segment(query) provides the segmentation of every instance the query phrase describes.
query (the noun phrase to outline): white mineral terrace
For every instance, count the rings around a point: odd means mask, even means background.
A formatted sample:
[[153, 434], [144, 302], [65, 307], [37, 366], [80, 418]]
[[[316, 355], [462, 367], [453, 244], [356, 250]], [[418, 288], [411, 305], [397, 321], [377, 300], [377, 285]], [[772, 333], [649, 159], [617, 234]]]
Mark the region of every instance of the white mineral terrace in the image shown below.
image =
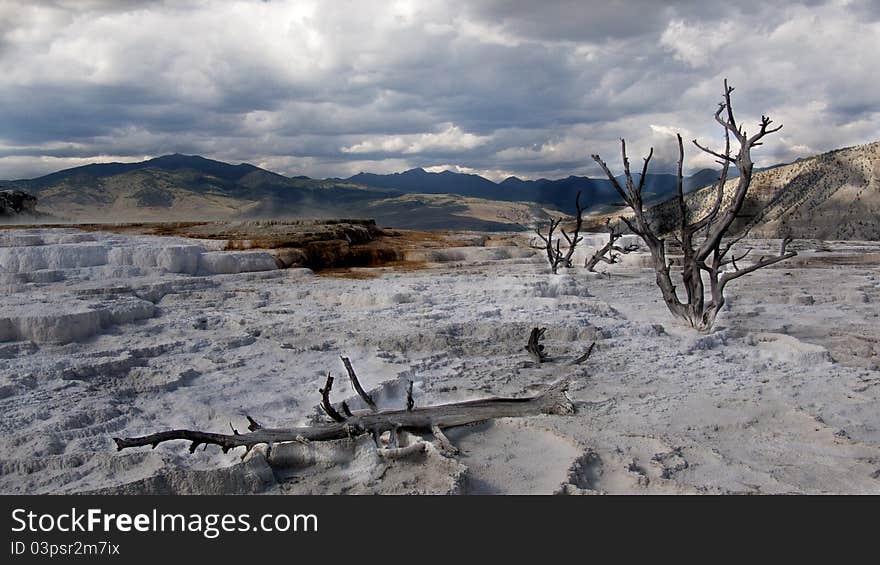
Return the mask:
[[[663, 305], [643, 252], [626, 255], [620, 265], [600, 265], [610, 276], [589, 274], [581, 267], [550, 275], [539, 251], [529, 248], [526, 234], [514, 245], [418, 251], [410, 258], [429, 262], [423, 270], [363, 269], [350, 278], [319, 277], [306, 269], [278, 269], [274, 257], [266, 251], [223, 252], [224, 242], [48, 229], [0, 231], [0, 410], [2, 414], [0, 493], [114, 492], [309, 493], [795, 492], [880, 493], [880, 318], [880, 270], [877, 244], [796, 242], [799, 257], [734, 281], [715, 333], [704, 335], [674, 323]], [[325, 446], [290, 444], [271, 468], [259, 450], [242, 463], [240, 450], [224, 454], [214, 446], [191, 455], [183, 442], [116, 452], [111, 439], [180, 427], [220, 432], [246, 428], [245, 413], [270, 426], [302, 425], [317, 418], [318, 393], [328, 370], [343, 376], [339, 355], [350, 357], [364, 385], [382, 407], [402, 407], [406, 382], [413, 380], [416, 405], [529, 393], [561, 378], [569, 378], [577, 415], [503, 419], [450, 431], [446, 435], [465, 453], [451, 458], [434, 451], [406, 460], [382, 461], [367, 438]], [[522, 349], [533, 326], [545, 327], [550, 362], [536, 365]], [[583, 365], [568, 364], [596, 340], [593, 356]], [[354, 395], [341, 378], [332, 398], [337, 402]], [[749, 243], [776, 250], [778, 241]]]

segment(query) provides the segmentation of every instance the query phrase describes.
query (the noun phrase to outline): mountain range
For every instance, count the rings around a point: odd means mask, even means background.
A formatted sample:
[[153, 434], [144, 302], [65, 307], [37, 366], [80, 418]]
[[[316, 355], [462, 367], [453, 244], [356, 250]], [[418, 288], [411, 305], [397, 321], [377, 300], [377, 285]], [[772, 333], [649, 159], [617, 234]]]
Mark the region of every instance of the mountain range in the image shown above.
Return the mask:
[[[135, 163], [112, 163], [92, 164], [63, 170], [37, 178], [0, 182], [0, 188], [25, 191], [38, 197], [40, 210], [61, 218], [79, 221], [212, 219], [234, 217], [330, 217], [368, 215], [387, 225], [403, 228], [492, 229], [512, 229], [517, 227], [504, 218], [545, 211], [574, 213], [576, 192], [582, 192], [582, 203], [590, 209], [600, 209], [616, 200], [617, 196], [608, 180], [573, 176], [558, 180], [523, 180], [512, 176], [499, 184], [477, 175], [447, 171], [436, 173], [419, 168], [387, 175], [361, 173], [346, 179], [312, 179], [304, 176], [288, 177], [245, 163], [234, 165], [198, 156], [174, 154]], [[650, 200], [659, 201], [676, 189], [673, 175], [649, 175], [645, 188]], [[716, 174], [706, 169], [688, 178], [685, 184], [689, 191], [710, 182]]]
[[[545, 179], [525, 180], [510, 176], [499, 184], [478, 175], [458, 173], [450, 171], [428, 172], [420, 167], [403, 172], [383, 175], [360, 173], [343, 180], [350, 183], [377, 188], [392, 189], [407, 193], [448, 194], [491, 200], [533, 202], [570, 213], [576, 212], [575, 199], [578, 192], [582, 192], [582, 203], [593, 209], [617, 201], [619, 197], [608, 180], [577, 176], [554, 180]], [[647, 201], [662, 201], [674, 195], [676, 188], [676, 176], [668, 174], [648, 174], [644, 191]], [[684, 179], [684, 188], [687, 193], [715, 181], [718, 173], [710, 169], [704, 169]]]
[[[546, 213], [573, 213], [575, 194], [579, 191], [589, 211], [609, 214], [619, 198], [608, 180], [574, 176], [556, 180], [524, 180], [512, 176], [498, 183], [477, 175], [452, 172], [429, 172], [419, 168], [387, 175], [360, 173], [349, 178], [313, 179], [304, 176], [288, 177], [246, 163], [234, 165], [198, 156], [172, 154], [136, 163], [92, 164], [56, 172], [38, 178], [0, 182], [0, 189], [24, 191], [38, 197], [38, 211], [74, 221], [172, 221], [235, 218], [332, 217], [369, 217], [386, 226], [415, 229], [458, 229], [493, 230], [520, 229], [510, 218], [538, 217]], [[880, 141], [835, 151], [756, 172], [746, 208], [758, 232], [769, 236], [784, 230], [810, 233], [812, 237], [877, 238], [880, 198], [877, 179], [880, 174]], [[676, 191], [675, 175], [649, 173], [645, 183], [646, 202], [655, 206], [658, 218], [669, 217], [675, 207], [665, 203]], [[707, 187], [717, 178], [717, 172], [705, 168], [686, 178], [684, 183], [690, 205], [697, 209], [711, 199]]]

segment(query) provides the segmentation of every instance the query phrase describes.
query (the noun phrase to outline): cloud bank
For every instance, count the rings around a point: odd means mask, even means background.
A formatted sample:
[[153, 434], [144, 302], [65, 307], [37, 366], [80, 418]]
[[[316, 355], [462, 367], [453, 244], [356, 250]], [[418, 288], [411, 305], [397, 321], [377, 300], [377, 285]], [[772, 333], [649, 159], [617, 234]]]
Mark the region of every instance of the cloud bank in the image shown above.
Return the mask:
[[[673, 162], [673, 132], [717, 145], [720, 133], [712, 120], [724, 76], [736, 86], [735, 105], [742, 120], [753, 123], [765, 112], [786, 127], [755, 154], [761, 166], [879, 138], [880, 118], [873, 77], [880, 48], [880, 12], [871, 1], [737, 2], [682, 0], [663, 4], [646, 0], [615, 3], [501, 1], [242, 1], [238, 2], [60, 1], [50, 2], [1, 2], [0, 16], [0, 178], [23, 178], [95, 161], [131, 161], [173, 152], [192, 153], [233, 162], [250, 162], [286, 174], [320, 177], [395, 171], [417, 166], [474, 172], [498, 179], [510, 174], [531, 178], [598, 173], [588, 156], [597, 151], [615, 162], [618, 138], [625, 136], [635, 155], [655, 146], [659, 171]], [[690, 169], [713, 164], [694, 148], [688, 150]]]

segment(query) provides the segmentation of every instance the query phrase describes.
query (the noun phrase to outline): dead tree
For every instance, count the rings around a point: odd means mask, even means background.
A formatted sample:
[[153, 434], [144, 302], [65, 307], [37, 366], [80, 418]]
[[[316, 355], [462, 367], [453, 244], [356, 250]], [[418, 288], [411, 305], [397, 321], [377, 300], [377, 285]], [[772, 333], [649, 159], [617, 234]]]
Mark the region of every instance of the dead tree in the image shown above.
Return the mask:
[[627, 254], [638, 250], [639, 246], [635, 244], [631, 244], [621, 247], [616, 245], [616, 241], [624, 235], [620, 232], [619, 228], [611, 224], [610, 218], [606, 220], [606, 226], [609, 230], [610, 235], [607, 243], [590, 257], [586, 259], [585, 264], [586, 269], [590, 272], [595, 272], [595, 267], [601, 262], [612, 264], [618, 263], [621, 254]]
[[535, 227], [534, 231], [543, 243], [539, 244], [534, 238], [530, 244], [532, 248], [543, 250], [546, 254], [547, 260], [553, 274], [557, 274], [559, 266], [562, 264], [564, 256], [560, 249], [561, 239], [554, 236], [554, 232], [562, 221], [563, 218], [548, 217], [548, 221], [547, 236], [543, 234], [539, 227]]
[[[575, 219], [575, 228], [570, 236], [561, 225], [564, 218], [548, 217], [547, 234], [543, 234], [539, 226], [532, 229], [537, 235], [541, 243], [534, 238], [531, 243], [532, 248], [543, 250], [546, 254], [552, 273], [557, 274], [560, 266], [571, 268], [574, 254], [577, 246], [584, 238], [579, 235], [583, 225], [583, 217], [584, 209], [580, 202], [580, 190], [576, 196], [576, 207], [577, 215]], [[568, 245], [564, 253], [561, 248], [562, 239], [554, 235], [557, 228]]]
[[[322, 398], [321, 407], [333, 421], [305, 427], [277, 428], [266, 428], [247, 415], [249, 433], [240, 433], [233, 426], [231, 434], [181, 429], [170, 430], [133, 438], [113, 438], [118, 450], [142, 446], [155, 447], [167, 441], [181, 440], [190, 442], [191, 454], [200, 445], [218, 445], [224, 453], [239, 447], [246, 448], [242, 459], [257, 445], [266, 444], [270, 453], [272, 445], [287, 442], [329, 441], [370, 434], [374, 437], [380, 455], [389, 458], [396, 458], [425, 450], [427, 445], [424, 441], [401, 447], [397, 439], [398, 432], [432, 433], [443, 451], [453, 453], [457, 451], [443, 433], [444, 429], [505, 417], [524, 417], [542, 414], [573, 414], [575, 408], [567, 396], [568, 380], [560, 381], [550, 386], [538, 395], [524, 398], [492, 398], [420, 407], [415, 405], [412, 395], [412, 382], [408, 384], [406, 408], [397, 410], [379, 410], [371, 398], [360, 385], [350, 363], [345, 363], [352, 385], [369, 409], [352, 411], [344, 401], [341, 406], [342, 414], [331, 404], [329, 397], [334, 378], [329, 374], [323, 388], [319, 389]], [[390, 447], [380, 447], [379, 436], [390, 431]]]
[[[630, 230], [641, 237], [651, 252], [656, 279], [665, 303], [672, 314], [700, 331], [709, 331], [725, 302], [724, 289], [729, 282], [749, 273], [795, 256], [796, 252], [786, 250], [791, 238], [783, 239], [779, 255], [760, 258], [747, 266], [738, 266], [749, 252], [738, 255], [731, 252], [733, 246], [746, 235], [747, 231], [733, 238], [728, 237], [730, 229], [742, 209], [753, 174], [753, 164], [750, 154], [752, 148], [761, 145], [764, 137], [779, 130], [782, 126], [770, 127], [771, 119], [762, 115], [759, 131], [750, 136], [736, 121], [731, 103], [732, 89], [725, 79], [723, 99], [714, 115], [716, 121], [723, 127], [725, 139], [724, 151], [714, 151], [692, 140], [699, 149], [714, 156], [723, 168], [715, 186], [715, 197], [708, 212], [701, 218], [692, 218], [683, 195], [683, 171], [684, 151], [681, 136], [677, 135], [679, 152], [677, 175], [677, 196], [679, 220], [674, 238], [683, 251], [681, 274], [685, 297], [681, 299], [672, 280], [665, 241], [652, 225], [643, 203], [642, 192], [653, 148], [645, 159], [637, 184], [632, 177], [624, 139], [621, 144], [625, 183], [622, 187], [599, 155], [591, 156], [600, 165], [614, 188], [633, 212], [632, 218], [620, 217]], [[731, 163], [740, 171], [735, 187], [725, 205], [724, 191]], [[708, 278], [710, 297], [706, 299], [702, 275], [705, 271]], [[731, 153], [731, 136], [739, 146]]]

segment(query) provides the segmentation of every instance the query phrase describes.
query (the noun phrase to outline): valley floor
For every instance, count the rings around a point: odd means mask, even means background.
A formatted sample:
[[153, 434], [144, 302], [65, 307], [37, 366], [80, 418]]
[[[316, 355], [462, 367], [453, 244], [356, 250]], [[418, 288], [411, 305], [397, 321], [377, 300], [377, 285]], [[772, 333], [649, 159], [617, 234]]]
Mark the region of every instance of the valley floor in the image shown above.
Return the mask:
[[[253, 252], [246, 260], [195, 239], [90, 232], [66, 229], [6, 230], [0, 234], [0, 414], [0, 493], [116, 492], [243, 493], [880, 493], [880, 244], [796, 242], [801, 254], [789, 263], [758, 271], [731, 284], [729, 303], [714, 333], [704, 336], [673, 322], [661, 301], [643, 253], [635, 253], [607, 269], [611, 276], [588, 275], [582, 267], [551, 276], [540, 256], [515, 235], [492, 246], [434, 249], [418, 257], [424, 269], [357, 268], [330, 276], [303, 269], [276, 269]], [[111, 439], [179, 427], [222, 432], [246, 428], [246, 414], [271, 427], [302, 424], [320, 416], [316, 408], [327, 371], [344, 375], [339, 355], [350, 357], [363, 383], [384, 407], [402, 407], [406, 382], [413, 380], [415, 403], [423, 405], [487, 396], [528, 394], [561, 378], [569, 378], [577, 415], [500, 420], [449, 431], [449, 438], [465, 452], [453, 460], [433, 451], [411, 459], [380, 461], [368, 440], [300, 447], [306, 454], [289, 468], [270, 467], [260, 452], [240, 462], [241, 450], [224, 455], [214, 446], [190, 455], [184, 442], [117, 452]], [[550, 362], [536, 365], [522, 349], [533, 326], [545, 327]], [[570, 365], [595, 340], [597, 349], [584, 365]], [[344, 384], [334, 389], [334, 402], [354, 394]]]

